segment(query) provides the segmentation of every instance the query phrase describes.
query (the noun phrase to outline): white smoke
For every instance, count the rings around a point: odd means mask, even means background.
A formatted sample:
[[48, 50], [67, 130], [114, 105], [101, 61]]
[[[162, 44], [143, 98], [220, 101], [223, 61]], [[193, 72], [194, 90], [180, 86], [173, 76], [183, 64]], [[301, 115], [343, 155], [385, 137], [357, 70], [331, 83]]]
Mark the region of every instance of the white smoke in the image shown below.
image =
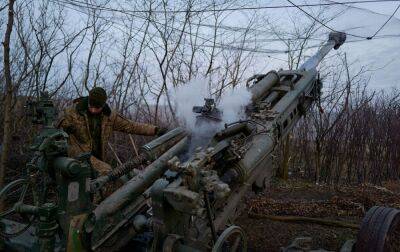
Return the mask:
[[244, 87], [240, 87], [225, 89], [218, 103], [216, 104], [218, 109], [222, 112], [222, 121], [218, 123], [196, 123], [196, 118], [199, 114], [194, 113], [192, 110], [193, 106], [204, 106], [204, 98], [216, 98], [214, 97], [210, 97], [208, 90], [208, 79], [195, 79], [175, 89], [172, 95], [174, 102], [176, 115], [180, 121], [192, 135], [192, 146], [193, 148], [204, 145], [212, 138], [215, 133], [223, 128], [225, 123], [231, 123], [245, 118], [245, 107], [251, 102], [251, 93]]
[[246, 87], [240, 86], [233, 89], [226, 90], [223, 94], [219, 103], [218, 106], [223, 112], [222, 118], [224, 123], [229, 123], [237, 121], [241, 119], [245, 119], [246, 115], [245, 114], [245, 107], [250, 103], [251, 99], [251, 94]]
[[172, 96], [174, 102], [176, 115], [180, 121], [188, 130], [193, 131], [195, 128], [196, 114], [192, 112], [193, 106], [202, 106], [204, 103], [204, 98], [209, 96], [207, 89], [207, 81], [204, 79], [195, 79], [185, 84], [178, 87], [173, 91]]

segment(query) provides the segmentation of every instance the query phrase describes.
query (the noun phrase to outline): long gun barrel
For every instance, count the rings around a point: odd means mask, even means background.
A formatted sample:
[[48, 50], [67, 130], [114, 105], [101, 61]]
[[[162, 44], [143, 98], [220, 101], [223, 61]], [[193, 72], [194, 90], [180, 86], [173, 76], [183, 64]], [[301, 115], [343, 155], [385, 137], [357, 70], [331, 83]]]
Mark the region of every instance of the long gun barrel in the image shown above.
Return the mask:
[[[339, 32], [329, 33], [329, 39], [316, 54], [311, 57], [305, 62], [300, 66], [299, 70], [304, 71], [315, 70], [324, 57], [333, 49], [337, 50], [346, 40], [346, 34]], [[257, 85], [250, 86], [249, 90], [252, 94], [252, 99], [253, 103], [260, 101], [271, 88], [279, 83], [281, 76], [275, 71], [271, 71], [265, 75], [257, 75], [252, 77], [249, 81], [256, 79]], [[277, 97], [277, 92], [271, 93], [271, 97], [268, 99], [270, 100]]]
[[305, 71], [316, 68], [325, 56], [333, 49], [337, 50], [345, 41], [346, 39], [346, 34], [341, 32], [333, 32], [329, 34], [329, 39], [327, 43], [313, 56], [300, 66], [300, 70], [305, 70]]

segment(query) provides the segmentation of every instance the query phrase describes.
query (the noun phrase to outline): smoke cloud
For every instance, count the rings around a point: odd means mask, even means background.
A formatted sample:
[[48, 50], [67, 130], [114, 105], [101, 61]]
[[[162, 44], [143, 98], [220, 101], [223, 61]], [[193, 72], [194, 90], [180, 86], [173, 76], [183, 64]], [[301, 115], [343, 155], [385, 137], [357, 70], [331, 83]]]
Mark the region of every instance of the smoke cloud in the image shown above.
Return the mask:
[[222, 96], [218, 106], [223, 112], [222, 118], [224, 123], [229, 123], [237, 121], [241, 119], [246, 119], [245, 108], [251, 101], [251, 92], [248, 91], [246, 87], [241, 86], [233, 89], [226, 90]]
[[196, 128], [195, 126], [196, 118], [196, 114], [192, 112], [193, 106], [202, 106], [204, 103], [204, 98], [208, 97], [209, 95], [207, 91], [207, 80], [203, 79], [195, 79], [190, 82], [176, 88], [172, 94], [172, 97], [174, 102], [176, 115], [180, 121], [188, 130], [192, 131]]
[[210, 122], [196, 123], [196, 116], [200, 115], [192, 111], [193, 106], [204, 106], [204, 98], [216, 98], [214, 97], [210, 97], [207, 87], [208, 87], [208, 79], [195, 79], [175, 89], [172, 95], [174, 101], [176, 114], [180, 121], [188, 131], [192, 133], [192, 140], [191, 149], [207, 144], [216, 132], [223, 129], [225, 123], [231, 123], [246, 118], [245, 111], [245, 107], [251, 102], [251, 93], [244, 87], [238, 87], [225, 90], [217, 104], [217, 108], [222, 112], [222, 122]]

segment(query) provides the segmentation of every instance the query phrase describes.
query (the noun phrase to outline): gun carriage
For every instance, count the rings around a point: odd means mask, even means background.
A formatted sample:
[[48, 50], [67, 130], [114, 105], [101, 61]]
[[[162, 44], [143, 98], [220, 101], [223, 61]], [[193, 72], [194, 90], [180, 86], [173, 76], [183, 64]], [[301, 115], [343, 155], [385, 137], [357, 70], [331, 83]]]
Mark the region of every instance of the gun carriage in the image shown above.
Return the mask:
[[[248, 246], [245, 232], [233, 223], [240, 211], [241, 200], [250, 189], [265, 189], [273, 174], [272, 160], [275, 147], [292, 129], [296, 123], [320, 95], [322, 85], [316, 67], [331, 49], [337, 49], [345, 42], [345, 33], [331, 33], [326, 44], [297, 70], [272, 71], [266, 74], [253, 76], [248, 83], [248, 88], [252, 95], [251, 103], [246, 107], [247, 119], [228, 124], [214, 135], [207, 145], [198, 147], [193, 153], [185, 153], [190, 144], [190, 134], [181, 128], [177, 128], [143, 146], [139, 156], [116, 168], [108, 176], [96, 177], [91, 170], [88, 153], [74, 159], [66, 156], [68, 134], [51, 126], [55, 113], [51, 101], [45, 96], [32, 107], [35, 120], [45, 125], [31, 148], [35, 153], [32, 161], [27, 164], [29, 178], [14, 181], [2, 189], [0, 197], [8, 206], [0, 214], [2, 221], [1, 234], [6, 247], [11, 250], [20, 251], [34, 250], [39, 251], [117, 251], [125, 247], [139, 251], [246, 251]], [[357, 241], [350, 246], [347, 251], [385, 251], [389, 245], [386, 238], [398, 227], [400, 215], [398, 210], [376, 207], [369, 212], [363, 222]], [[93, 195], [108, 183], [122, 177], [127, 182], [97, 205], [92, 204]], [[220, 111], [216, 110], [213, 100], [207, 99], [205, 107], [195, 107], [193, 112], [200, 113], [199, 118], [219, 122]], [[48, 202], [46, 188], [50, 180], [56, 185], [56, 202]], [[33, 222], [36, 229], [30, 233], [35, 243], [28, 244], [25, 240]], [[32, 191], [34, 196], [27, 202], [26, 197], [28, 191]], [[144, 171], [134, 169], [143, 164], [148, 164]], [[38, 183], [38, 177], [46, 178], [44, 183]], [[17, 214], [21, 216], [18, 220], [9, 217]]]

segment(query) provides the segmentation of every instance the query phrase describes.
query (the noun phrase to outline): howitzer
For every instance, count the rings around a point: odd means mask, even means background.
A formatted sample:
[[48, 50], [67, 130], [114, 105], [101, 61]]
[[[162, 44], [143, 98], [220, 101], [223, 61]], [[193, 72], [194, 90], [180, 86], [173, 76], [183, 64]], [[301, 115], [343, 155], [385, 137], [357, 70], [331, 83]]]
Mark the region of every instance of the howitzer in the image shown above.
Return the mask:
[[[170, 131], [166, 135], [154, 140], [142, 148], [142, 154], [105, 176], [89, 180], [84, 194], [75, 194], [75, 201], [88, 203], [71, 209], [72, 202], [61, 201], [56, 205], [65, 213], [64, 217], [58, 215], [57, 220], [60, 224], [61, 234], [58, 240], [61, 248], [70, 251], [116, 251], [124, 247], [136, 251], [247, 251], [247, 241], [244, 231], [239, 227], [232, 224], [239, 212], [242, 198], [251, 188], [264, 189], [273, 174], [272, 160], [274, 151], [278, 143], [289, 133], [301, 116], [305, 114], [314, 101], [319, 97], [322, 83], [319, 79], [317, 68], [318, 64], [331, 49], [337, 49], [345, 42], [345, 33], [331, 33], [327, 43], [312, 57], [297, 70], [272, 71], [264, 75], [258, 75], [248, 81], [248, 88], [252, 95], [251, 103], [246, 107], [247, 119], [227, 124], [225, 128], [216, 133], [207, 145], [198, 147], [194, 153], [185, 153], [191, 143], [189, 134], [180, 128]], [[399, 211], [386, 208], [374, 208], [367, 215], [363, 222], [356, 244], [351, 244], [346, 251], [367, 251], [369, 246], [375, 251], [384, 251], [387, 247], [387, 241], [393, 229], [398, 228], [400, 216]], [[96, 206], [92, 206], [86, 194], [98, 191], [104, 184], [130, 172], [132, 178]], [[67, 188], [65, 196], [59, 195], [68, 199], [71, 181], [59, 178], [60, 187]], [[193, 112], [208, 113], [207, 106], [195, 108]], [[137, 165], [152, 162], [142, 171], [134, 170]], [[28, 209], [32, 213], [38, 213], [39, 205]], [[80, 181], [88, 176], [83, 173], [74, 178]], [[206, 99], [206, 105], [210, 105], [212, 101]], [[44, 244], [49, 244], [48, 240], [42, 238]], [[377, 227], [381, 232], [370, 230]], [[84, 162], [78, 164], [85, 166]]]
[[257, 75], [248, 87], [252, 95], [252, 102], [247, 109], [247, 120], [232, 123], [216, 134], [208, 145], [198, 149], [194, 155], [185, 161], [177, 157], [169, 161], [169, 169], [173, 174], [157, 180], [150, 191], [153, 214], [151, 219], [154, 238], [152, 246], [159, 250], [172, 251], [219, 251], [225, 249], [233, 251], [246, 250], [247, 242], [243, 230], [239, 227], [230, 225], [237, 215], [244, 195], [253, 187], [263, 188], [273, 175], [272, 160], [273, 152], [278, 143], [289, 133], [301, 116], [305, 114], [312, 103], [320, 94], [321, 85], [316, 67], [321, 59], [333, 48], [338, 48], [345, 42], [345, 35], [341, 33], [330, 34], [329, 40], [314, 57], [310, 58], [299, 70], [272, 71], [264, 75]]

